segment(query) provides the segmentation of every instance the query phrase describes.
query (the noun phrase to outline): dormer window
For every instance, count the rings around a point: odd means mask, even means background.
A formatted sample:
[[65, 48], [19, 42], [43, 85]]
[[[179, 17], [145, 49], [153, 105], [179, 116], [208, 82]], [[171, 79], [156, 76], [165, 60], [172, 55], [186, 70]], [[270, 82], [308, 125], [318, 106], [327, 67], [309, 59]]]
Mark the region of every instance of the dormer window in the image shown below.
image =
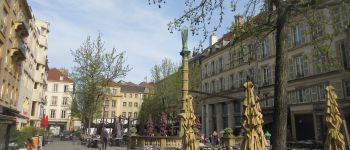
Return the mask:
[[59, 80], [62, 81], [63, 80], [63, 76], [60, 76]]

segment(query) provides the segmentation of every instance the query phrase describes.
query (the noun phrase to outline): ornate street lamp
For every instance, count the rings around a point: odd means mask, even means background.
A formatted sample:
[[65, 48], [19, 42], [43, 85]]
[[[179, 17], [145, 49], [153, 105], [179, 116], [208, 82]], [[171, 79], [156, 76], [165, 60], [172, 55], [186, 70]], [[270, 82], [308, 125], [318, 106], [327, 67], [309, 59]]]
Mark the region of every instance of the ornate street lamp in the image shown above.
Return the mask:
[[192, 104], [193, 98], [192, 96], [188, 94], [189, 90], [189, 86], [188, 67], [189, 56], [190, 52], [188, 49], [187, 43], [188, 35], [188, 29], [187, 27], [183, 27], [182, 29], [181, 27], [182, 45], [182, 50], [180, 54], [182, 57], [182, 76], [183, 74], [182, 83], [182, 100], [181, 98], [182, 104], [181, 112], [179, 115], [180, 119], [180, 129], [179, 136], [182, 137], [182, 142], [183, 150], [197, 150], [195, 135], [193, 127], [194, 126], [196, 117], [195, 116]]

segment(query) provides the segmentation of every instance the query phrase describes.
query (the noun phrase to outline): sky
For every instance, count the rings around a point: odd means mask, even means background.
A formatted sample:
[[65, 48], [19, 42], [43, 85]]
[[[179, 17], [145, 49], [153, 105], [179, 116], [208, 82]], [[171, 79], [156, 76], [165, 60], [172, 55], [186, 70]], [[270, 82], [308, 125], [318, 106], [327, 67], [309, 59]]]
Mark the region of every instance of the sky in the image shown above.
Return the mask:
[[[169, 58], [176, 62], [181, 62], [181, 57], [179, 54], [182, 46], [180, 32], [174, 32], [172, 35], [168, 30], [167, 23], [182, 14], [185, 7], [183, 1], [185, 0], [168, 0], [166, 4], [159, 8], [155, 5], [149, 5], [147, 0], [28, 0], [36, 19], [43, 20], [50, 23], [49, 31], [48, 64], [50, 68], [54, 67], [59, 68], [63, 67], [70, 69], [74, 66], [73, 58], [70, 51], [79, 48], [87, 36], [96, 37], [100, 32], [105, 43], [106, 50], [111, 50], [114, 46], [119, 52], [126, 51], [126, 62], [132, 69], [125, 78], [115, 79], [139, 83], [145, 80], [150, 81], [150, 70], [153, 65], [160, 64], [163, 58]], [[220, 37], [226, 32], [233, 19], [234, 13], [225, 15], [223, 27], [215, 34]], [[189, 33], [189, 49], [192, 50], [194, 46], [198, 45], [203, 36], [192, 36]], [[209, 41], [205, 43], [204, 47], [208, 46]]]

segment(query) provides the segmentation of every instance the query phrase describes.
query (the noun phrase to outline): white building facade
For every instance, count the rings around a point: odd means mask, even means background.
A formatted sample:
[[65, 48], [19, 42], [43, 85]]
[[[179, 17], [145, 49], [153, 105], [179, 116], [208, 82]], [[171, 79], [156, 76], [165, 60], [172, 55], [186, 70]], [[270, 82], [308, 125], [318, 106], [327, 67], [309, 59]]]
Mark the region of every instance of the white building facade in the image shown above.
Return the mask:
[[72, 100], [71, 96], [73, 89], [73, 81], [69, 79], [67, 75], [63, 73], [64, 72], [58, 69], [54, 68], [53, 69], [49, 69], [47, 83], [48, 83], [46, 95], [47, 101], [44, 111], [47, 116], [48, 114], [49, 123], [49, 127], [52, 126], [58, 126], [63, 130], [69, 130], [71, 125], [72, 120], [70, 115], [70, 105]]

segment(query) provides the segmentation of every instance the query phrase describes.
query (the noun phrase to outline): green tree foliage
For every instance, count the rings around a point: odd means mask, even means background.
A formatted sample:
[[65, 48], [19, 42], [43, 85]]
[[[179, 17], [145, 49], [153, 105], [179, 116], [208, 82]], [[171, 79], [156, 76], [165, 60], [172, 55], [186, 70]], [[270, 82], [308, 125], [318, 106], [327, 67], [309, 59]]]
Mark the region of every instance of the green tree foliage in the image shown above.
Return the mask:
[[118, 78], [123, 78], [130, 69], [129, 65], [125, 65], [125, 52], [118, 53], [114, 47], [111, 51], [107, 51], [104, 46], [101, 35], [98, 36], [94, 41], [88, 36], [85, 41], [78, 49], [70, 51], [74, 58], [74, 62], [75, 64], [73, 68], [72, 75], [74, 81], [75, 87], [73, 94], [72, 111], [72, 115], [80, 118], [83, 122], [85, 126], [90, 125], [93, 118], [98, 116], [102, 110], [102, 106], [105, 99], [107, 95], [108, 91], [107, 85], [112, 81]]
[[[152, 77], [158, 77], [158, 73], [161, 78], [158, 82], [155, 82], [154, 87], [147, 98], [145, 98], [141, 108], [139, 118], [141, 121], [141, 123], [146, 121], [148, 114], [152, 114], [154, 121], [158, 121], [160, 116], [159, 114], [162, 112], [171, 113], [175, 112], [180, 109], [181, 103], [181, 98], [182, 76], [180, 68], [178, 68], [176, 64], [172, 63], [170, 59], [163, 59], [162, 64], [154, 66], [151, 70]], [[189, 69], [189, 86], [190, 90], [194, 90], [199, 91], [200, 83], [200, 64], [197, 62], [190, 62]], [[196, 96], [193, 97], [195, 101], [194, 105], [197, 106], [198, 102]], [[157, 81], [157, 79], [153, 78], [153, 81]], [[162, 68], [158, 70], [153, 68]]]

